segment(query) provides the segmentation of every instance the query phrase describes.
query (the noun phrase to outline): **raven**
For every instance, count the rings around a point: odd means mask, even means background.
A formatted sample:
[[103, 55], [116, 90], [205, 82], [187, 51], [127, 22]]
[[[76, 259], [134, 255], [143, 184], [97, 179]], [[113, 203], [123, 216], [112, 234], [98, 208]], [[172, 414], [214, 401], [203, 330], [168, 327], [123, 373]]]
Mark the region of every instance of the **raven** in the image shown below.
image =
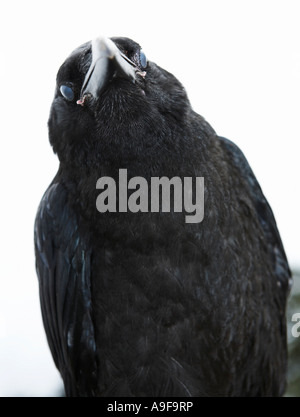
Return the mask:
[[[62, 376], [67, 396], [148, 396], [152, 397], [177, 396], [282, 396], [285, 390], [287, 358], [285, 313], [291, 278], [289, 267], [272, 211], [244, 155], [234, 143], [217, 135], [205, 119], [193, 111], [184, 88], [174, 76], [149, 60], [137, 43], [127, 38], [98, 38], [77, 48], [66, 60], [58, 71], [56, 89], [48, 124], [50, 142], [60, 161], [59, 171], [42, 198], [35, 221], [35, 252], [43, 321], [53, 359]], [[120, 169], [127, 169], [128, 178], [139, 176], [150, 182], [153, 177], [205, 178], [204, 202], [205, 212], [203, 221], [192, 224], [186, 223], [184, 214], [172, 209], [168, 212], [129, 212], [125, 210], [99, 212], [96, 207], [98, 178], [109, 177], [118, 182]]]

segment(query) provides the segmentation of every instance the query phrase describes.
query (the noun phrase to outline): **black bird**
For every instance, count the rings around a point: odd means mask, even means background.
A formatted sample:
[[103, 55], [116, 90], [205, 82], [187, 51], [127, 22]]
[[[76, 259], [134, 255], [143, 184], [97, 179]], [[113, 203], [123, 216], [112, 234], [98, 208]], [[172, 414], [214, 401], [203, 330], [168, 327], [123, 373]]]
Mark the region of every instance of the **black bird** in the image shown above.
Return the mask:
[[[98, 38], [79, 47], [66, 60], [59, 70], [55, 95], [49, 118], [49, 136], [51, 144], [60, 161], [59, 171], [40, 202], [35, 225], [35, 250], [43, 320], [51, 352], [64, 381], [67, 396], [280, 396], [285, 392], [287, 358], [285, 309], [291, 279], [287, 261], [273, 214], [245, 157], [235, 144], [219, 136], [203, 118], [192, 110], [184, 88], [174, 76], [147, 59], [138, 43], [126, 38]], [[153, 177], [205, 177], [205, 214], [202, 222], [193, 224], [186, 223], [184, 214], [171, 209], [170, 213], [131, 212], [101, 213], [96, 209], [97, 181], [102, 176], [112, 177], [118, 183], [119, 169], [127, 169], [128, 177], [140, 176], [149, 181]]]

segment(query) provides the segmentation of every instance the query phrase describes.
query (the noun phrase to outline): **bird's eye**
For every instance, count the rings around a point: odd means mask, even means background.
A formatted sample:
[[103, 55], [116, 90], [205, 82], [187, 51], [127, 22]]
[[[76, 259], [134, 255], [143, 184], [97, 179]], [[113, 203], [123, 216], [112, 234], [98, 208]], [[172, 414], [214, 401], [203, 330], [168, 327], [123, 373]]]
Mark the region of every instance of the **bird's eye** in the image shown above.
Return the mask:
[[68, 100], [69, 101], [73, 101], [74, 97], [74, 93], [71, 87], [64, 85], [63, 84], [60, 88], [60, 91], [64, 98]]
[[141, 68], [144, 69], [147, 67], [147, 58], [144, 52], [141, 49], [140, 54], [140, 58], [139, 56], [140, 60]]

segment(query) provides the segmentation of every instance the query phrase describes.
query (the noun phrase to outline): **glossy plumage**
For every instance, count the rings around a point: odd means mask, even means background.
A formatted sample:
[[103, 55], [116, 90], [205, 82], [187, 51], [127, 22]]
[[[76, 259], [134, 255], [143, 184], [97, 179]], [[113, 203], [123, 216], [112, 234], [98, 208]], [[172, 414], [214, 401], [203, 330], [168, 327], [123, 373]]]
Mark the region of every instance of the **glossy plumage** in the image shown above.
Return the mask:
[[[284, 393], [287, 354], [285, 311], [290, 282], [290, 272], [272, 212], [243, 154], [232, 142], [218, 136], [206, 121], [192, 110], [183, 87], [172, 75], [151, 62], [147, 65], [146, 76], [137, 75], [135, 83], [114, 73], [97, 97], [86, 96], [81, 105], [75, 104], [82, 96], [82, 85], [92, 62], [92, 44], [88, 43], [75, 50], [59, 70], [56, 91], [49, 119], [49, 135], [51, 143], [60, 160], [60, 170], [43, 197], [36, 217], [35, 232], [36, 261], [43, 319], [51, 352], [64, 381], [68, 396], [279, 396]], [[128, 177], [140, 176], [149, 180], [154, 176], [205, 177], [205, 216], [202, 223], [186, 225], [183, 213], [99, 213], [96, 208], [96, 182], [102, 175], [118, 179], [118, 169], [128, 169]], [[127, 38], [112, 38], [119, 50], [134, 62], [140, 51], [139, 45]], [[73, 86], [74, 101], [66, 100], [60, 93], [61, 85]]]

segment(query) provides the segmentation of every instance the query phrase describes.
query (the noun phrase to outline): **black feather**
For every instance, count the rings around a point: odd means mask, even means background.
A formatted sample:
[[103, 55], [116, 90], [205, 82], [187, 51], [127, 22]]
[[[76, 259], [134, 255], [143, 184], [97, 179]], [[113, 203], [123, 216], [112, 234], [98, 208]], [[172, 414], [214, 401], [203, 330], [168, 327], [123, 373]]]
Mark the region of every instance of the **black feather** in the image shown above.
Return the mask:
[[66, 192], [62, 185], [55, 183], [46, 191], [37, 214], [35, 228], [36, 262], [40, 285], [41, 306], [44, 324], [52, 354], [56, 365], [60, 370], [65, 382], [66, 393], [70, 396], [75, 396], [79, 394], [83, 396], [91, 396], [95, 390], [97, 373], [95, 337], [92, 316], [90, 279], [91, 273], [91, 252], [78, 232], [78, 228], [76, 216], [68, 206]]

